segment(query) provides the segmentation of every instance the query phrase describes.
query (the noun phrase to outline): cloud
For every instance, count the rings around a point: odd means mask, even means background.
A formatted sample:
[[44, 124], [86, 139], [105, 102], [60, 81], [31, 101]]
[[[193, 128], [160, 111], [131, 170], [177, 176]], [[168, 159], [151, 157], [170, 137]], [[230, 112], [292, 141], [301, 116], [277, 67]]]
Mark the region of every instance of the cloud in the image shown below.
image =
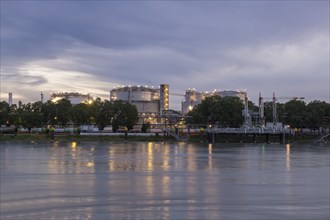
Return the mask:
[[[2, 92], [15, 92], [28, 101], [33, 101], [43, 90], [45, 94], [53, 91], [66, 90], [92, 93], [103, 98], [108, 98], [108, 92], [116, 84], [150, 84], [156, 86], [161, 83], [169, 83], [173, 93], [184, 93], [185, 89], [194, 87], [201, 91], [217, 89], [233, 89], [246, 88], [251, 97], [258, 96], [259, 91], [268, 94], [275, 92], [287, 95], [299, 95], [308, 96], [312, 99], [328, 100], [329, 56], [329, 2], [296, 2], [292, 1], [270, 2], [145, 2], [98, 2], [85, 1], [81, 2], [67, 1], [38, 2], [40, 1], [12, 2], [1, 2], [1, 66]], [[177, 105], [182, 97], [173, 97]]]
[[29, 87], [29, 86], [33, 86], [40, 85], [44, 84], [48, 82], [47, 78], [41, 75], [31, 75], [23, 70], [22, 69], [19, 73], [13, 74], [9, 74], [5, 72], [2, 74], [2, 78], [3, 77], [10, 81], [16, 82], [17, 85], [21, 85], [23, 84]]

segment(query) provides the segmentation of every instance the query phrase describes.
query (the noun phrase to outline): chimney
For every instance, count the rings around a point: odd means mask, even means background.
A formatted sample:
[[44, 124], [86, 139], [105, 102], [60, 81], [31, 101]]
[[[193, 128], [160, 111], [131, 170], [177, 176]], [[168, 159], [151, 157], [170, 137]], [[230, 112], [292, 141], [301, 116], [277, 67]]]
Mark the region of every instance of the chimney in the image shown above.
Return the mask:
[[9, 106], [11, 106], [13, 101], [13, 94], [11, 93], [7, 94], [9, 95], [9, 99], [8, 100]]

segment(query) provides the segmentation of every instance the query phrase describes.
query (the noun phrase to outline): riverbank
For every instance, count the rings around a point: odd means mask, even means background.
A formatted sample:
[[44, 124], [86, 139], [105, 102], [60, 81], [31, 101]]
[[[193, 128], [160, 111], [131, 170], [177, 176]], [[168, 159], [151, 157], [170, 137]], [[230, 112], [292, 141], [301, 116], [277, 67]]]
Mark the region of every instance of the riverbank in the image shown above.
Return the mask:
[[[73, 134], [75, 135], [68, 134], [55, 135], [54, 141], [117, 141], [122, 142], [126, 141], [137, 142], [154, 142], [175, 141], [168, 136], [164, 137], [165, 136], [148, 135], [144, 136], [136, 135], [130, 135], [125, 138], [125, 134], [106, 136], [108, 135], [83, 135]], [[251, 135], [245, 135], [241, 136], [232, 134], [228, 134], [226, 135], [218, 135], [216, 138], [216, 143], [266, 143], [266, 140], [265, 136], [260, 136], [254, 137]], [[43, 141], [51, 141], [50, 135], [42, 134], [0, 134], [0, 141], [34, 141], [38, 142]], [[320, 135], [299, 135], [297, 136], [291, 136], [287, 139], [286, 143], [312, 143], [320, 137]], [[207, 135], [193, 135], [184, 141], [187, 142], [203, 142], [208, 143]], [[269, 143], [280, 143], [280, 140], [278, 136], [269, 136]]]
[[[84, 135], [80, 135], [76, 134], [74, 135], [68, 134], [64, 134], [66, 135], [56, 135], [54, 138], [55, 141], [125, 141], [125, 137], [123, 133], [123, 135], [112, 136], [98, 135], [89, 135], [91, 136]], [[51, 141], [51, 139], [50, 135], [42, 134], [14, 134], [16, 135], [10, 134], [12, 135], [0, 135], [0, 141]], [[142, 141], [153, 142], [164, 141], [164, 137], [148, 136], [131, 136], [126, 140], [133, 141]]]

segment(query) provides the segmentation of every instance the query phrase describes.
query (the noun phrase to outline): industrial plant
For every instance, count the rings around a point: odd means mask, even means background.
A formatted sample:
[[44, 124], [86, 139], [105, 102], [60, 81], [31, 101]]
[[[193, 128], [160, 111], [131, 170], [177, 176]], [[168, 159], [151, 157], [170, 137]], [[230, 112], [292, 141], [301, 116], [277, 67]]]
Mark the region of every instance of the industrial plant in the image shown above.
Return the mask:
[[145, 86], [121, 86], [113, 88], [110, 92], [110, 100], [113, 101], [119, 100], [126, 101], [136, 106], [140, 119], [140, 123], [148, 123], [152, 124], [159, 123], [161, 117], [164, 112], [169, 109], [169, 84], [162, 84], [157, 88]]
[[[141, 125], [147, 123], [154, 125], [160, 125], [170, 121], [176, 124], [181, 120], [191, 111], [206, 98], [211, 96], [230, 97], [238, 97], [244, 105], [244, 109], [241, 111], [244, 118], [244, 127], [251, 127], [257, 123], [261, 127], [265, 127], [265, 123], [263, 99], [260, 93], [259, 102], [259, 112], [250, 112], [248, 106], [248, 100], [246, 90], [217, 90], [200, 92], [195, 89], [187, 89], [184, 95], [170, 93], [169, 86], [168, 84], [161, 84], [156, 88], [152, 86], [151, 87], [138, 85], [117, 86], [110, 90], [110, 101], [116, 101], [120, 100], [128, 102], [137, 108], [139, 120], [137, 124]], [[76, 105], [80, 103], [91, 103], [94, 99], [88, 94], [83, 94], [76, 92], [60, 92], [51, 94], [50, 101], [56, 102], [62, 99], [65, 99], [70, 101], [72, 105]], [[179, 95], [183, 97], [183, 101], [181, 103], [181, 111], [177, 111], [170, 109], [169, 102], [169, 95]], [[273, 126], [277, 126], [277, 122], [276, 103], [277, 99], [273, 93]], [[8, 103], [11, 105], [13, 101], [13, 93], [9, 93]], [[41, 92], [41, 102], [43, 102], [44, 96]], [[253, 118], [257, 119], [257, 122], [252, 122]]]
[[[200, 92], [195, 89], [187, 89], [184, 94], [171, 93], [168, 84], [162, 84], [157, 87], [158, 88], [138, 85], [118, 86], [110, 90], [110, 96], [109, 98], [111, 102], [121, 101], [130, 103], [136, 107], [134, 123], [129, 129], [130, 132], [136, 132], [141, 131], [167, 135], [171, 136], [178, 140], [184, 140], [189, 134], [204, 131], [208, 134], [208, 139], [214, 143], [216, 139], [216, 135], [227, 135], [229, 134], [238, 135], [241, 141], [243, 135], [252, 135], [254, 143], [257, 137], [264, 135], [268, 144], [270, 135], [276, 135], [280, 138], [281, 142], [285, 142], [289, 135], [293, 135], [297, 132], [297, 128], [291, 129], [291, 125], [295, 126], [295, 122], [288, 124], [288, 120], [284, 120], [284, 123], [280, 122], [283, 118], [279, 119], [277, 112], [277, 101], [281, 99], [288, 100], [301, 100], [305, 97], [276, 97], [274, 92], [272, 97], [263, 97], [260, 92], [259, 97], [258, 109], [254, 106], [254, 110], [250, 110], [247, 94], [245, 90], [214, 90], [211, 92]], [[187, 114], [207, 98], [212, 96], [225, 97], [237, 97], [236, 102], [240, 107], [236, 109], [236, 113], [241, 110], [242, 121], [237, 124], [221, 124], [220, 120], [214, 120], [209, 116], [201, 122], [191, 122], [193, 115]], [[81, 125], [81, 131], [104, 132], [112, 131], [114, 117], [109, 118], [109, 123], [100, 125], [91, 117], [83, 122], [70, 118], [71, 121], [59, 123], [56, 104], [61, 104], [60, 100], [64, 99], [69, 101], [73, 106], [82, 103], [89, 104], [93, 104], [93, 97], [88, 94], [83, 94], [75, 92], [52, 93], [49, 100], [56, 109], [52, 112], [46, 113], [46, 122], [41, 122], [47, 125], [63, 126], [68, 125]], [[181, 111], [170, 110], [169, 101], [171, 95], [176, 95], [184, 97], [181, 103]], [[317, 124], [319, 131], [327, 131], [328, 119], [329, 118], [326, 114], [318, 124]], [[5, 132], [14, 129], [8, 125], [14, 125], [7, 119], [1, 123], [1, 132]], [[21, 122], [20, 126], [26, 126], [27, 119], [32, 118], [28, 115], [22, 114], [21, 118], [17, 119]], [[14, 93], [8, 93], [8, 106], [13, 105]], [[267, 101], [268, 120], [266, 123], [264, 100], [271, 100], [271, 102]], [[322, 141], [329, 137], [329, 133], [326, 133], [316, 141]], [[44, 95], [41, 91], [40, 98], [40, 102], [44, 103]], [[316, 126], [312, 124], [310, 131], [314, 132]], [[225, 110], [231, 112], [232, 110], [229, 104]], [[18, 107], [21, 108], [23, 102], [19, 101]], [[89, 126], [88, 129], [83, 129], [82, 126]], [[272, 119], [268, 116], [271, 110]], [[319, 119], [318, 115], [312, 117]], [[101, 121], [106, 122], [103, 117]], [[124, 121], [125, 117], [119, 120]], [[30, 120], [29, 124], [34, 124]], [[214, 99], [217, 100], [226, 100], [224, 99]], [[45, 116], [40, 118], [44, 120]]]
[[[181, 112], [177, 111], [171, 110], [169, 104], [169, 96], [172, 95], [169, 90], [169, 84], [161, 84], [156, 88], [153, 86], [130, 85], [124, 86], [117, 86], [110, 90], [110, 101], [115, 101], [119, 100], [126, 101], [136, 106], [140, 118], [139, 123], [148, 123], [152, 124], [161, 123], [161, 118], [169, 114], [175, 114], [179, 116], [185, 115], [206, 98], [214, 95], [223, 97], [230, 96], [239, 97], [244, 104], [247, 98], [247, 92], [243, 90], [214, 90], [211, 92], [206, 91], [202, 92], [196, 91], [196, 89], [186, 89], [185, 94], [179, 95], [184, 98], [181, 104]], [[84, 94], [76, 92], [59, 92], [51, 94], [49, 101], [56, 102], [62, 99], [69, 100], [74, 105], [81, 103], [90, 103], [93, 101], [93, 97], [89, 94]], [[13, 93], [9, 93], [9, 97], [8, 101], [10, 105], [13, 103]], [[41, 91], [41, 97], [40, 101], [44, 102], [44, 95]]]

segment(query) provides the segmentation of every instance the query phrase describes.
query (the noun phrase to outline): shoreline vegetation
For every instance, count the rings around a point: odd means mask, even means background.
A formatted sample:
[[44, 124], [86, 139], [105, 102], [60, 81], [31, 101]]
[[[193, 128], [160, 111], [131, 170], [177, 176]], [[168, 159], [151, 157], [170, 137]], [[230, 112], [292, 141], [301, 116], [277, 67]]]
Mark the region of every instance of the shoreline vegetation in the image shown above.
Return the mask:
[[[0, 141], [7, 141], [11, 142], [22, 141], [45, 142], [56, 141], [102, 141], [127, 142], [180, 142], [168, 136], [158, 135], [147, 135], [143, 136], [137, 135], [131, 135], [127, 136], [123, 133], [116, 135], [106, 136], [108, 135], [96, 135], [98, 134], [90, 135], [68, 134], [56, 134], [53, 141], [49, 134], [28, 134], [0, 134]], [[266, 143], [266, 137], [261, 135], [254, 138], [250, 135], [245, 135], [241, 136], [233, 134], [228, 134], [224, 135], [218, 135], [215, 142], [218, 143]], [[319, 135], [307, 134], [309, 135], [296, 135], [296, 137], [292, 136], [288, 137], [287, 143], [312, 143], [316, 141], [321, 136]], [[201, 143], [210, 143], [206, 135], [191, 135], [190, 137], [184, 140], [184, 142]], [[280, 143], [279, 137], [275, 135], [269, 137], [269, 143]], [[329, 138], [322, 143], [329, 142]]]

